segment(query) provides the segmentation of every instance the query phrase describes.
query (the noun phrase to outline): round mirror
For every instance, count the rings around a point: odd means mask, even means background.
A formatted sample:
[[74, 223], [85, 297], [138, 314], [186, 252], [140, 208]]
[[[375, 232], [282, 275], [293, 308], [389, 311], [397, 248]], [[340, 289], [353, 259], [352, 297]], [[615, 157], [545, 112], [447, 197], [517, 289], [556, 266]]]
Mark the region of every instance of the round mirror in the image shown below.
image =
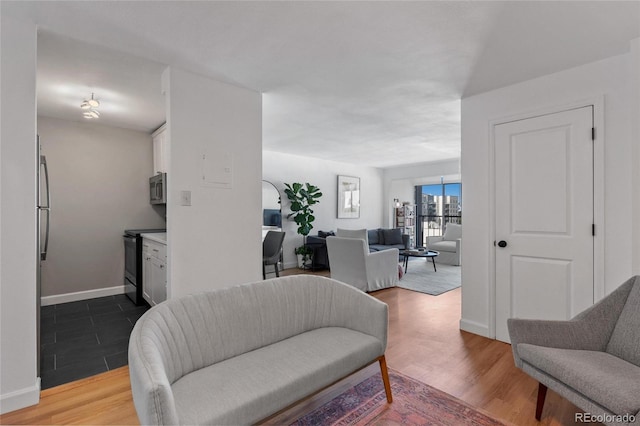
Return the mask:
[[281, 203], [280, 194], [277, 188], [270, 182], [262, 180], [262, 205], [263, 215], [262, 232], [263, 240], [268, 230], [275, 230], [280, 231], [282, 226]]

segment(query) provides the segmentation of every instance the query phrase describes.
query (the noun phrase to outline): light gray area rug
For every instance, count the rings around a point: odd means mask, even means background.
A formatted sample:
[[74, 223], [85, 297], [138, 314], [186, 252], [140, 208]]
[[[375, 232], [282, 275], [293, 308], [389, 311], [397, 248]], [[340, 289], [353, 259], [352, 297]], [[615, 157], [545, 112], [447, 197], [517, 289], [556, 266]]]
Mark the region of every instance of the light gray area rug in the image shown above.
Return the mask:
[[439, 295], [461, 286], [461, 267], [441, 264], [436, 264], [437, 271], [434, 272], [433, 265], [430, 259], [411, 258], [409, 262], [407, 272], [397, 284], [398, 287], [424, 293], [431, 295]]

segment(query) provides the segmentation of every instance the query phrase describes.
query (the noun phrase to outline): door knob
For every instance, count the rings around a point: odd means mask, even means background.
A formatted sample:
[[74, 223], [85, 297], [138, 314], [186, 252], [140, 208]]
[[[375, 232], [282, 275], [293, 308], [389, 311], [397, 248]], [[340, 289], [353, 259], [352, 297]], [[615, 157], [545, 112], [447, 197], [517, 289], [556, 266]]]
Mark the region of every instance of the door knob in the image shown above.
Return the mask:
[[507, 242], [503, 240], [502, 240], [498, 242], [498, 246], [502, 248], [506, 247], [507, 246]]

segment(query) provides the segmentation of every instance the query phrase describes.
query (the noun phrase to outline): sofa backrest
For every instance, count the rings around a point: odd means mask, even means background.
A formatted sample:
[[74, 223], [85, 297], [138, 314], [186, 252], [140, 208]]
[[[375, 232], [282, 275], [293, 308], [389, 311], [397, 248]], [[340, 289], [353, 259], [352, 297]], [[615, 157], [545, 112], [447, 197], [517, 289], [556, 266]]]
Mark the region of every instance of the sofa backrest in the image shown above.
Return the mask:
[[[135, 364], [143, 364], [150, 368], [161, 366], [170, 384], [188, 373], [224, 360], [274, 343], [313, 329], [325, 327], [345, 327], [355, 329], [380, 338], [386, 347], [386, 305], [372, 297], [348, 285], [323, 277], [307, 275], [299, 275], [257, 282], [168, 300], [145, 313], [138, 321], [131, 336], [130, 355], [139, 358]], [[383, 321], [380, 308], [385, 312]]]
[[368, 234], [366, 229], [357, 229], [355, 230], [338, 228], [336, 231], [336, 237], [363, 239], [368, 247], [369, 243], [368, 238]]
[[605, 351], [635, 365], [640, 367], [640, 276], [636, 276], [635, 281], [627, 297], [626, 301], [609, 341]]

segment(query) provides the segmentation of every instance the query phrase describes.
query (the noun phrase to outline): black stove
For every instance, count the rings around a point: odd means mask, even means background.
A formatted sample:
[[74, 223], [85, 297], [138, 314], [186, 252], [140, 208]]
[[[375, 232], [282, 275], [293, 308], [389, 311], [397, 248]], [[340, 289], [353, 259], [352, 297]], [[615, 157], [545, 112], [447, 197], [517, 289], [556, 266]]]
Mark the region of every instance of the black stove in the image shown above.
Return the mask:
[[143, 292], [142, 286], [143, 280], [143, 268], [142, 255], [143, 247], [141, 234], [150, 233], [159, 233], [166, 232], [165, 228], [157, 229], [135, 229], [125, 230], [123, 236], [125, 248], [125, 270], [124, 283], [126, 295], [137, 305], [144, 305]]

